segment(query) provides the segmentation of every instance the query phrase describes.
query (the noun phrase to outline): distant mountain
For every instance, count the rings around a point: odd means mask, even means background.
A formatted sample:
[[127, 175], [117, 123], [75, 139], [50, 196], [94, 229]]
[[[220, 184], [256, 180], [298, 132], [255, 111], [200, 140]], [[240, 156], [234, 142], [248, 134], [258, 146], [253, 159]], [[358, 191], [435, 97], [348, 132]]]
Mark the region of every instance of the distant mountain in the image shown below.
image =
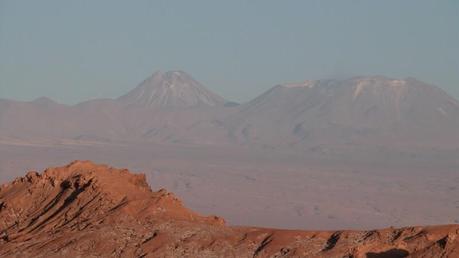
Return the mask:
[[126, 105], [133, 105], [145, 107], [170, 108], [198, 107], [215, 106], [220, 106], [224, 105], [226, 101], [223, 98], [209, 90], [186, 73], [182, 71], [170, 71], [165, 73], [161, 72], [155, 73], [144, 81], [137, 87], [133, 90], [125, 95], [118, 98], [118, 101]]
[[239, 144], [278, 148], [318, 149], [325, 146], [346, 149], [350, 146], [367, 146], [372, 147], [385, 146], [390, 148], [401, 147], [414, 151], [417, 147], [459, 149], [459, 102], [437, 87], [412, 79], [398, 80], [380, 76], [359, 77], [343, 80], [320, 80], [278, 85], [248, 103], [240, 105], [226, 101], [221, 97], [211, 92], [184, 72], [171, 71], [166, 73], [157, 72], [129, 93], [117, 99], [97, 99], [70, 106], [59, 104], [47, 98], [42, 98], [29, 102], [0, 100], [0, 142], [21, 139], [25, 141], [40, 139], [59, 141], [68, 140], [87, 143], [102, 142], [145, 142], [209, 144], [216, 145]]
[[224, 113], [231, 108], [223, 98], [211, 92], [185, 72], [180, 71], [156, 72], [137, 87], [125, 95], [117, 99], [96, 99], [83, 102], [73, 106], [63, 105], [44, 97], [28, 102], [8, 100], [0, 100], [0, 142], [32, 142], [80, 142], [85, 143], [108, 142], [152, 141], [157, 142], [194, 142], [207, 143], [216, 141], [206, 136], [214, 134], [216, 125], [213, 121], [216, 113]]
[[459, 225], [451, 225], [428, 227], [391, 228], [378, 230], [358, 231], [345, 230], [339, 231], [305, 231], [272, 229], [243, 226], [234, 227], [226, 225], [224, 219], [214, 216], [205, 217], [186, 208], [174, 194], [163, 189], [153, 192], [147, 183], [145, 175], [131, 173], [125, 169], [118, 169], [103, 165], [97, 165], [87, 161], [76, 161], [64, 167], [46, 169], [43, 173], [31, 172], [11, 182], [0, 186], [0, 257], [201, 257], [452, 257], [459, 257]]
[[459, 146], [459, 102], [438, 88], [413, 79], [398, 80], [380, 76], [358, 77], [345, 80], [328, 80], [306, 81], [302, 83], [285, 84], [276, 86], [255, 99], [241, 106], [239, 112], [224, 121], [232, 138], [239, 143], [257, 143], [275, 145], [305, 145], [314, 146], [324, 144], [374, 144], [398, 146], [406, 145], [413, 146], [427, 145], [432, 146]]

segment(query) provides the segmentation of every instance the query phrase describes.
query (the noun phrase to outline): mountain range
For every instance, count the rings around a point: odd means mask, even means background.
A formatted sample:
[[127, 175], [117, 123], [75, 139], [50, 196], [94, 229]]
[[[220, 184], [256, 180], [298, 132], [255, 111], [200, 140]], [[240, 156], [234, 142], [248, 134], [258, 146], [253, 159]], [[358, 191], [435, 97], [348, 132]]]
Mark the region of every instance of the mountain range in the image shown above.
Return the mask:
[[319, 80], [277, 85], [249, 102], [238, 105], [214, 93], [183, 71], [155, 72], [130, 92], [116, 99], [95, 99], [71, 106], [57, 103], [47, 97], [28, 102], [0, 99], [0, 141], [8, 143], [67, 143], [80, 144], [145, 142], [211, 145], [247, 145], [268, 148], [286, 148], [312, 151], [347, 147], [369, 148], [384, 147], [412, 149], [416, 148], [457, 150], [459, 146], [459, 102], [439, 88], [411, 78], [400, 80], [381, 76], [357, 77], [341, 80]]

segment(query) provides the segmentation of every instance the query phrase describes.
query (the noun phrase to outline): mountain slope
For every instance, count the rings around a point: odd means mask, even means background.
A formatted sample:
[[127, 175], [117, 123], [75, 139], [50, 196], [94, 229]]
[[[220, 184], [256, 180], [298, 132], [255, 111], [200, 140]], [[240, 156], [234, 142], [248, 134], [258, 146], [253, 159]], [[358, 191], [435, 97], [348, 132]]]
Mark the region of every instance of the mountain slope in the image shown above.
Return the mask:
[[226, 121], [227, 126], [230, 130], [232, 137], [239, 142], [278, 145], [305, 145], [314, 146], [322, 144], [338, 145], [349, 144], [363, 144], [403, 146], [459, 146], [459, 102], [438, 88], [413, 79], [397, 80], [379, 76], [372, 77], [358, 77], [345, 80], [331, 80], [307, 81], [302, 83], [278, 85], [250, 102], [242, 106], [239, 112]]
[[168, 108], [206, 107], [207, 106], [219, 106], [224, 105], [225, 101], [223, 98], [212, 92], [195, 80], [189, 75], [181, 71], [170, 71], [166, 72], [157, 72], [148, 78], [132, 91], [118, 98], [118, 101], [126, 105], [133, 105], [145, 107]]
[[331, 80], [307, 81], [302, 83], [278, 85], [251, 101], [239, 106], [225, 105], [225, 100], [206, 89], [184, 72], [171, 71], [165, 73], [157, 72], [132, 91], [116, 100], [108, 99], [97, 99], [70, 106], [59, 104], [44, 98], [29, 102], [0, 100], [0, 141], [29, 141], [67, 142], [88, 144], [114, 142], [132, 143], [143, 142], [207, 144], [217, 145], [240, 144], [299, 150], [340, 149], [346, 151], [350, 148], [361, 148], [366, 153], [368, 148], [403, 149], [409, 152], [420, 149], [457, 151], [459, 147], [459, 102], [438, 88], [413, 79], [397, 80], [380, 76], [351, 78], [346, 80]]
[[459, 253], [459, 226], [418, 227], [364, 231], [293, 231], [244, 227], [226, 227], [223, 220], [215, 216], [203, 217], [185, 208], [176, 197], [164, 190], [153, 192], [148, 186], [143, 175], [134, 175], [125, 170], [121, 170], [78, 160], [64, 167], [47, 169], [42, 175], [31, 171], [25, 176], [0, 187], [0, 256], [5, 257], [27, 256], [32, 257], [93, 256], [100, 257], [408, 257], [457, 257]]
[[230, 107], [224, 107], [225, 103], [224, 99], [208, 90], [186, 73], [179, 71], [170, 71], [165, 73], [157, 72], [132, 91], [116, 100], [110, 99], [98, 99], [87, 101], [71, 106], [56, 103], [51, 100], [43, 98], [28, 102], [5, 100], [0, 100], [0, 142], [14, 143], [21, 142], [25, 144], [33, 142], [44, 143], [61, 143], [84, 144], [123, 142], [137, 142], [142, 141], [168, 143], [185, 142], [218, 143], [223, 137], [207, 137], [211, 135], [219, 135], [225, 133], [214, 121], [218, 115], [223, 114], [234, 108]]

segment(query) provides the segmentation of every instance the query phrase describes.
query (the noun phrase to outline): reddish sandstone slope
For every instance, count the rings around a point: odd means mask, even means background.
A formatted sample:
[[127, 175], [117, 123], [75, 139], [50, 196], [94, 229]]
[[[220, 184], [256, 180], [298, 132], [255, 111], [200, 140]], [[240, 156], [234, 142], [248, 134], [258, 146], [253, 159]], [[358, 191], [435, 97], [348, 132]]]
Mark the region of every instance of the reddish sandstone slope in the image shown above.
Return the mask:
[[164, 190], [153, 192], [146, 183], [145, 176], [132, 174], [127, 171], [85, 161], [76, 161], [64, 167], [47, 169], [44, 173], [29, 172], [26, 176], [0, 187], [0, 257], [203, 257], [459, 257], [459, 226], [415, 227], [400, 229], [388, 229], [368, 231], [343, 231], [329, 232], [307, 231], [293, 231], [244, 227], [230, 227], [225, 225], [223, 220], [215, 216], [207, 217], [201, 216], [185, 208], [174, 195]]

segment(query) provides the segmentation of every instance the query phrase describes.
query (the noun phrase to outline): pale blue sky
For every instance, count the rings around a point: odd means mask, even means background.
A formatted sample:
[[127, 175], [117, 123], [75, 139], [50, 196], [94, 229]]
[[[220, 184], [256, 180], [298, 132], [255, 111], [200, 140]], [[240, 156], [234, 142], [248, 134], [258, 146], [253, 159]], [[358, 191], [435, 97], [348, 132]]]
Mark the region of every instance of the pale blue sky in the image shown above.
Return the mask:
[[0, 98], [29, 100], [42, 96], [48, 96], [60, 102], [71, 103], [97, 97], [116, 97], [133, 88], [155, 70], [184, 70], [213, 90], [226, 98], [238, 101], [248, 101], [277, 83], [335, 77], [348, 77], [356, 75], [384, 75], [394, 77], [413, 77], [438, 85], [459, 99], [459, 1], [413, 0], [383, 0], [347, 1], [343, 0], [235, 1], [198, 0], [194, 1], [143, 1], [85, 0], [75, 1], [53, 0], [30, 1], [14, 0], [0, 0]]

